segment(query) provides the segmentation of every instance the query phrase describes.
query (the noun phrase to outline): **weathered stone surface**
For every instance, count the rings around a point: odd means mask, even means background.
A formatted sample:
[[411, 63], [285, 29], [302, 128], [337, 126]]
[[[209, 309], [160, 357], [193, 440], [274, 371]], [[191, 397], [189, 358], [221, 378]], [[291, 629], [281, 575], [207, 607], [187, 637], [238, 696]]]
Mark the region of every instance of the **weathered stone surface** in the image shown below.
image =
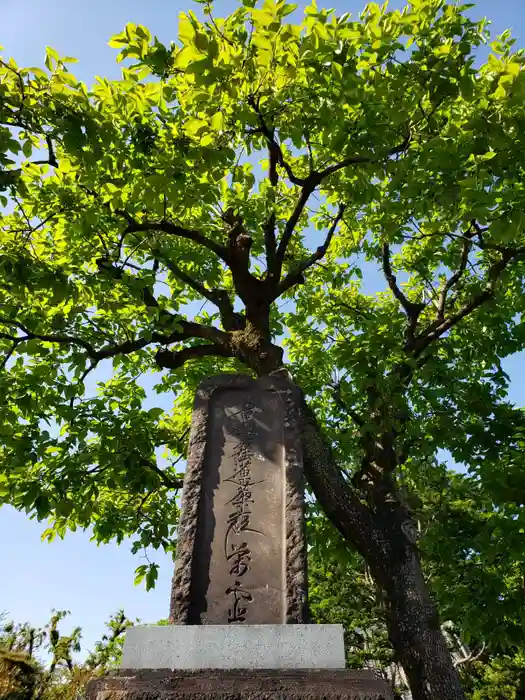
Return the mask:
[[204, 698], [211, 700], [393, 700], [392, 690], [386, 683], [377, 679], [370, 672], [345, 670], [332, 671], [216, 671], [172, 672], [150, 670], [135, 672], [121, 671], [104, 678], [91, 681], [87, 687], [86, 700], [200, 700]]
[[244, 375], [224, 375], [204, 381], [198, 389], [194, 405], [188, 462], [184, 482], [177, 548], [177, 560], [172, 588], [170, 622], [177, 624], [269, 624], [300, 623], [307, 622], [306, 557], [302, 460], [299, 430], [299, 399], [295, 386], [283, 377], [270, 377], [254, 380]]
[[176, 669], [180, 670], [211, 669], [345, 669], [344, 634], [342, 625], [297, 624], [293, 625], [231, 625], [190, 625], [138, 626], [127, 629], [123, 650], [121, 669]]

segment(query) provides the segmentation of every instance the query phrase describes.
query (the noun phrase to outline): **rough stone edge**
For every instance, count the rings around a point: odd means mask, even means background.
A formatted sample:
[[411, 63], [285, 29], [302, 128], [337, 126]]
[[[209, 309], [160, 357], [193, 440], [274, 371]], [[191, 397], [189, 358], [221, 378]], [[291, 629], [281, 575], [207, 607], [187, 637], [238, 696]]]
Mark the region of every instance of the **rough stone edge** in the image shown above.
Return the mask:
[[170, 624], [186, 624], [188, 616], [191, 597], [192, 564], [193, 550], [198, 521], [198, 514], [203, 472], [202, 468], [204, 464], [207, 432], [208, 428], [207, 411], [210, 397], [205, 387], [201, 384], [197, 389], [192, 414], [187, 463], [183, 483], [181, 510], [179, 518], [176, 552], [176, 560], [174, 574], [172, 579], [169, 620]]
[[139, 671], [114, 671], [105, 677], [90, 680], [86, 689], [86, 700], [107, 700], [121, 698], [150, 698], [211, 697], [217, 700], [235, 700], [248, 697], [285, 700], [314, 700], [318, 698], [338, 700], [393, 700], [393, 692], [388, 683], [377, 678], [372, 672], [351, 670], [259, 671], [220, 670], [176, 671], [147, 669]]
[[[200, 383], [197, 389], [192, 414], [187, 466], [184, 478], [182, 497], [182, 508], [179, 521], [175, 570], [172, 581], [169, 620], [171, 624], [188, 624], [191, 592], [193, 547], [196, 540], [200, 499], [206, 455], [206, 443], [210, 403], [213, 393], [219, 389], [247, 389], [259, 383], [265, 390], [277, 392], [283, 403], [284, 424], [285, 490], [286, 565], [286, 593], [285, 614], [287, 624], [308, 622], [306, 555], [306, 534], [304, 520], [304, 486], [301, 441], [299, 428], [300, 414], [300, 394], [298, 388], [290, 381], [282, 377], [266, 376], [258, 379], [242, 374], [226, 374], [208, 378]], [[302, 534], [298, 534], [298, 520], [302, 522]]]
[[290, 381], [282, 377], [265, 376], [258, 380], [265, 390], [273, 391], [280, 396], [283, 406], [284, 423], [283, 438], [284, 446], [285, 510], [286, 560], [285, 577], [286, 593], [285, 616], [287, 625], [309, 622], [307, 579], [307, 557], [304, 488], [305, 490], [300, 429], [300, 393], [298, 388]]

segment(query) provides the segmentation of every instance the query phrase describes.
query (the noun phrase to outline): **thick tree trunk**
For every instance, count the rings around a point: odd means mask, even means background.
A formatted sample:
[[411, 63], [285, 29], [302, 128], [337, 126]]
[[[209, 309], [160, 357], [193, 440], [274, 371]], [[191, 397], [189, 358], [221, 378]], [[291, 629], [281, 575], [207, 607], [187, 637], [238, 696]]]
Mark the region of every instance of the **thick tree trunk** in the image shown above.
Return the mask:
[[422, 573], [416, 546], [404, 532], [402, 527], [406, 519], [406, 512], [394, 498], [389, 500], [381, 496], [382, 506], [369, 506], [362, 502], [356, 492], [345, 478], [336, 464], [330, 449], [323, 438], [314, 414], [303, 399], [302, 410], [302, 431], [305, 471], [308, 482], [326, 515], [346, 540], [356, 547], [369, 566], [375, 580], [384, 592], [389, 622], [389, 633], [397, 658], [407, 675], [414, 700], [464, 700], [464, 695], [441, 629], [436, 607], [432, 600]]
[[384, 592], [388, 618], [388, 624], [390, 640], [407, 676], [414, 700], [455, 700], [464, 697], [458, 676], [441, 630], [438, 612], [435, 604], [432, 600], [422, 574], [420, 563], [414, 546], [408, 543], [403, 547], [401, 542], [390, 548], [390, 555], [385, 560], [372, 562], [372, 556], [368, 560], [377, 580]]

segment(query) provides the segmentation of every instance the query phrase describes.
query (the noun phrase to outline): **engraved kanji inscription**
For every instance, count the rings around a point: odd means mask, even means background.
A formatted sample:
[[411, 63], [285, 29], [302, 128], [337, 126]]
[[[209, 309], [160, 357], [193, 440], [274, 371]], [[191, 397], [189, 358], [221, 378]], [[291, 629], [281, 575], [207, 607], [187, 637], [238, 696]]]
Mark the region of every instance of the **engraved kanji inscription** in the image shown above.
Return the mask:
[[273, 624], [304, 622], [306, 606], [306, 583], [302, 472], [299, 433], [298, 394], [286, 381], [269, 377], [258, 380], [239, 375], [228, 375], [203, 382], [197, 393], [183, 493], [175, 574], [173, 582], [170, 621], [182, 624]]

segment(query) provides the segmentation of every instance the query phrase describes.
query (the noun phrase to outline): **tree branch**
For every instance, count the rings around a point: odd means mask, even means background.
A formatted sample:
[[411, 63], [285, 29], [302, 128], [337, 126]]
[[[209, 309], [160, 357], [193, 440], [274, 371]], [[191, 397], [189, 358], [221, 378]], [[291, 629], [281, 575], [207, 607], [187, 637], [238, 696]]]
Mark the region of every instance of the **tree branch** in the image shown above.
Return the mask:
[[51, 138], [48, 134], [45, 134], [44, 137], [45, 138], [48, 150], [48, 159], [44, 160], [32, 161], [31, 164], [33, 165], [48, 164], [58, 169], [59, 164], [56, 157], [53, 145]]
[[282, 152], [279, 147], [273, 139], [268, 145], [269, 157], [269, 176], [270, 184], [274, 187], [276, 187], [278, 183], [278, 177], [277, 164], [282, 160]]
[[157, 365], [162, 368], [175, 369], [182, 367], [188, 361], [192, 359], [199, 359], [212, 356], [223, 357], [234, 357], [233, 350], [223, 345], [213, 344], [211, 345], [198, 345], [184, 348], [178, 351], [160, 350], [157, 353], [155, 359]]
[[[351, 156], [320, 171], [311, 170], [306, 178], [297, 177], [285, 159], [282, 149], [275, 136], [275, 128], [268, 126], [259, 104], [254, 95], [249, 95], [248, 103], [256, 113], [259, 121], [259, 127], [249, 133], [261, 133], [267, 141], [269, 152], [269, 175], [271, 184], [275, 186], [277, 182], [277, 172], [275, 167], [278, 163], [286, 172], [290, 181], [294, 184], [301, 187], [301, 193], [294, 210], [286, 225], [271, 268], [268, 264], [268, 278], [278, 284], [280, 279], [285, 254], [298, 220], [307, 202], [310, 195], [323, 180], [330, 175], [350, 165], [365, 164], [378, 162], [384, 158], [404, 152], [407, 148], [411, 139], [410, 132], [401, 143], [379, 156]], [[309, 162], [312, 163], [311, 150], [309, 150]]]
[[264, 226], [263, 232], [264, 234], [265, 250], [266, 256], [267, 268], [269, 275], [272, 270], [274, 270], [277, 246], [275, 231], [276, 225], [276, 216], [275, 211], [272, 212]]
[[149, 221], [139, 222], [137, 221], [132, 224], [128, 224], [126, 231], [128, 233], [151, 231], [158, 231], [189, 240], [205, 247], [214, 253], [228, 265], [230, 261], [230, 257], [228, 252], [228, 248], [217, 243], [208, 238], [196, 230], [187, 229], [167, 221], [156, 221], [158, 222]]
[[143, 460], [145, 465], [159, 476], [163, 484], [169, 489], [173, 489], [177, 490], [182, 488], [183, 483], [183, 479], [170, 479], [160, 467], [152, 460], [145, 458], [142, 454], [138, 453]]
[[[128, 225], [123, 234], [153, 231], [157, 231], [180, 237], [194, 242], [205, 247], [214, 253], [229, 266], [230, 261], [230, 257], [228, 248], [215, 242], [196, 230], [183, 227], [163, 219], [160, 221], [139, 221], [133, 217], [133, 215], [123, 209], [118, 209], [112, 210], [107, 203], [103, 203], [106, 207], [126, 221]], [[90, 188], [80, 185], [83, 190], [95, 198], [100, 200], [100, 195]]]
[[[300, 196], [292, 214], [285, 227], [277, 252], [275, 265], [274, 278], [279, 280], [286, 251], [298, 221], [305, 207], [309, 197], [319, 184], [328, 176], [350, 165], [378, 162], [385, 156], [373, 158], [369, 156], [352, 156], [338, 163], [328, 167], [321, 171], [311, 171], [307, 178], [301, 179], [302, 188]], [[410, 135], [398, 146], [391, 149], [386, 153], [386, 157], [402, 152], [406, 149], [410, 141]], [[417, 306], [411, 305], [412, 314]]]
[[[272, 185], [277, 184], [277, 173], [275, 168], [275, 164], [279, 164], [286, 172], [290, 181], [294, 184], [301, 186], [305, 185], [305, 179], [295, 176], [291, 167], [285, 159], [280, 145], [275, 138], [275, 129], [268, 126], [262, 113], [258, 102], [252, 94], [248, 98], [248, 103], [256, 113], [260, 124], [259, 128], [251, 131], [250, 133], [261, 133], [266, 139], [268, 145], [269, 153], [270, 172], [269, 174]], [[272, 173], [272, 166], [274, 171]]]
[[414, 342], [415, 334], [419, 316], [425, 307], [425, 304], [416, 303], [412, 302], [407, 298], [398, 285], [396, 277], [392, 270], [390, 259], [390, 251], [389, 244], [384, 242], [382, 248], [382, 263], [384, 275], [394, 296], [399, 302], [403, 309], [408, 319], [408, 324], [405, 343], [407, 348], [411, 348]]
[[3, 371], [15, 351], [17, 347], [23, 340], [16, 337], [9, 336], [3, 333], [0, 333], [0, 337], [11, 340], [13, 344], [9, 349], [0, 364], [0, 371]]
[[389, 244], [385, 242], [382, 247], [382, 264], [384, 275], [394, 296], [400, 303], [404, 310], [408, 313], [408, 311], [411, 307], [412, 303], [403, 293], [397, 284], [397, 280], [392, 270], [390, 260], [390, 249]]
[[[219, 308], [223, 305], [223, 300], [221, 292], [226, 290], [209, 289], [201, 282], [193, 278], [182, 270], [177, 264], [172, 261], [161, 258], [162, 261], [175, 277], [193, 289], [206, 299], [214, 304]], [[158, 256], [161, 251], [152, 251]], [[227, 302], [229, 303], [229, 298], [227, 298]]]
[[37, 339], [46, 342], [51, 342], [59, 344], [77, 345], [85, 349], [90, 357], [97, 360], [97, 352], [90, 343], [82, 339], [71, 336], [56, 334], [38, 334], [31, 331], [23, 324], [17, 321], [4, 318], [0, 318], [0, 323], [13, 326], [25, 333], [25, 336], [17, 336], [16, 339], [18, 343], [33, 339]]
[[234, 330], [239, 326], [240, 320], [240, 315], [235, 313], [234, 308], [227, 291], [222, 289], [209, 289], [201, 282], [193, 278], [185, 272], [174, 262], [161, 257], [161, 251], [153, 250], [154, 254], [159, 257], [164, 264], [172, 273], [175, 277], [193, 289], [202, 296], [216, 306], [219, 310], [223, 327], [227, 330]]
[[228, 343], [229, 338], [228, 334], [218, 329], [178, 318], [176, 322], [180, 329], [174, 331], [168, 335], [153, 332], [150, 339], [140, 338], [113, 345], [107, 345], [97, 350], [91, 343], [83, 339], [73, 336], [57, 334], [42, 334], [32, 332], [20, 322], [0, 318], [1, 323], [14, 326], [22, 331], [27, 335], [15, 337], [17, 343], [34, 339], [61, 345], [76, 345], [82, 347], [90, 358], [96, 362], [113, 357], [120, 354], [128, 354], [144, 348], [152, 343], [167, 345], [177, 342], [198, 338], [211, 341], [218, 344]]
[[338, 212], [328, 232], [323, 245], [318, 247], [314, 253], [298, 264], [296, 268], [287, 274], [283, 280], [278, 285], [275, 298], [279, 297], [281, 294], [293, 286], [304, 282], [303, 273], [326, 255], [336, 229], [343, 216], [345, 209], [345, 205], [340, 204], [338, 210]]
[[342, 397], [341, 388], [341, 382], [339, 382], [331, 387], [335, 390], [333, 394], [334, 401], [338, 408], [344, 412], [346, 412], [358, 427], [362, 427], [366, 420], [362, 417], [355, 411], [347, 406]]
[[[91, 364], [82, 374], [78, 380], [75, 385], [82, 385], [85, 380], [91, 371], [95, 370], [98, 365], [99, 360], [93, 360]], [[77, 397], [73, 395], [70, 400], [70, 408], [74, 408], [74, 402]]]
[[467, 265], [468, 259], [472, 244], [470, 240], [464, 240], [460, 264], [457, 270], [446, 282], [439, 296], [437, 304], [437, 317], [442, 321], [444, 320], [445, 312], [445, 306], [448, 292], [456, 285], [464, 273]]
[[499, 260], [491, 265], [488, 272], [485, 288], [477, 294], [466, 304], [454, 314], [437, 325], [435, 321], [417, 337], [415, 341], [415, 345], [414, 358], [419, 357], [429, 346], [433, 342], [459, 323], [463, 319], [478, 308], [484, 303], [494, 298], [498, 280], [508, 265], [512, 260], [525, 255], [525, 247], [513, 249], [508, 249]]
[[472, 652], [467, 656], [456, 661], [454, 665], [456, 668], [461, 665], [473, 662], [481, 658], [486, 648], [486, 644], [484, 642], [479, 652], [475, 656]]
[[313, 192], [319, 182], [317, 175], [310, 175], [305, 181], [293, 212], [286, 223], [275, 257], [274, 269], [268, 271], [274, 281], [278, 284], [280, 280], [285, 255], [296, 226], [310, 196]]
[[407, 149], [411, 139], [411, 135], [409, 133], [405, 138], [402, 143], [388, 150], [380, 156], [363, 156], [355, 155], [347, 158], [338, 163], [328, 167], [318, 173], [321, 179], [323, 179], [334, 173], [351, 165], [368, 164], [376, 163], [380, 161], [384, 158], [388, 158], [394, 155], [402, 153]]

